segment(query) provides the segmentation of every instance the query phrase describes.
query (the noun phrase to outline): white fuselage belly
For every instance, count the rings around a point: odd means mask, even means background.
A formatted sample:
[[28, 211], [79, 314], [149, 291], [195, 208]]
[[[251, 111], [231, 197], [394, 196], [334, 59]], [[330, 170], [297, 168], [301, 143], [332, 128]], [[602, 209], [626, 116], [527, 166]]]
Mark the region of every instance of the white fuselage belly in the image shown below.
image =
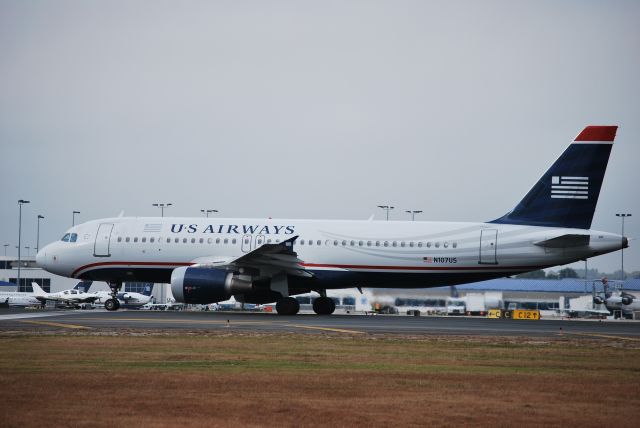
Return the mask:
[[[277, 243], [298, 235], [294, 248], [304, 268], [315, 273], [320, 278], [339, 277], [356, 272], [364, 282], [350, 286], [384, 286], [374, 278], [384, 278], [393, 273], [393, 281], [383, 285], [389, 287], [438, 286], [502, 276], [571, 262], [620, 249], [622, 245], [621, 236], [598, 231], [484, 223], [353, 221], [196, 218], [141, 218], [106, 218], [73, 227], [78, 236], [77, 242], [56, 242], [47, 246], [39, 255], [38, 263], [51, 272], [70, 277], [107, 281], [131, 280], [157, 282], [168, 282], [172, 270], [181, 266], [235, 258], [266, 243]], [[589, 245], [564, 248], [547, 248], [534, 243], [566, 234], [590, 235]], [[403, 283], [398, 274], [413, 274], [409, 282]], [[430, 282], [430, 277], [437, 278], [437, 283]], [[326, 288], [333, 288], [333, 284], [326, 284]]]

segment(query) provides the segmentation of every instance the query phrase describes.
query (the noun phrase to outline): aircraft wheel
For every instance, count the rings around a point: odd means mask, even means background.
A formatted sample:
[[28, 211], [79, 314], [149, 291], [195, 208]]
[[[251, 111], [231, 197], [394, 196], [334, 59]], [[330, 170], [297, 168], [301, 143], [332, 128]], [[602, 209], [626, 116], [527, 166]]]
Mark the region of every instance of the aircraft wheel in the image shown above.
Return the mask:
[[116, 299], [111, 298], [111, 299], [106, 300], [104, 305], [106, 310], [110, 311], [114, 311], [118, 310], [120, 305], [119, 304], [118, 300]]
[[332, 314], [335, 310], [335, 302], [331, 298], [325, 297], [317, 297], [313, 302], [313, 309], [316, 314], [321, 315], [328, 315]]
[[276, 310], [279, 315], [296, 315], [299, 311], [299, 304], [297, 300], [291, 297], [287, 297], [279, 300], [276, 304]]

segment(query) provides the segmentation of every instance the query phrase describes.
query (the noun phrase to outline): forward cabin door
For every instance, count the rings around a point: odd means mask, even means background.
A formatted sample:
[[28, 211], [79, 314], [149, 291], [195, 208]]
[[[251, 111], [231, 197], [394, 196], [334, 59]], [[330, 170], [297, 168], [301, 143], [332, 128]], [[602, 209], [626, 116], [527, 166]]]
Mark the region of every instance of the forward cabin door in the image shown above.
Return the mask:
[[479, 264], [497, 264], [497, 237], [498, 229], [486, 229], [481, 231], [480, 244]]
[[110, 257], [110, 238], [112, 231], [114, 225], [110, 223], [104, 223], [99, 225], [94, 246], [94, 257]]

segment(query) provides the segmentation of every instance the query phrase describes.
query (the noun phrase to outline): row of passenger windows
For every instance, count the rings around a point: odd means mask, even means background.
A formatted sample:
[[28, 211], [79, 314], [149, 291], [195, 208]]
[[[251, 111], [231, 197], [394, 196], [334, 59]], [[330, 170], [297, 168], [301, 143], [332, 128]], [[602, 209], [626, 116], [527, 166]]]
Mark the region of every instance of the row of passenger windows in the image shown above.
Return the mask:
[[[352, 247], [356, 246], [361, 247], [365, 246], [370, 247], [374, 246], [377, 247], [409, 247], [411, 248], [416, 247], [420, 248], [425, 247], [429, 248], [433, 247], [438, 248], [442, 247], [445, 248], [457, 248], [457, 242], [450, 243], [448, 242], [433, 242], [397, 241], [366, 241], [358, 240], [360, 241], [350, 240], [351, 241], [343, 240], [326, 240], [324, 245], [331, 246], [329, 245], [338, 246], [350, 246]], [[306, 240], [303, 239], [297, 242], [301, 245], [306, 245], [310, 246], [315, 245], [319, 246], [322, 245], [322, 240]]]
[[[412, 248], [416, 247], [421, 248], [441, 247], [446, 248], [457, 248], [457, 242], [450, 243], [446, 241], [442, 243], [429, 241], [425, 242], [403, 241], [381, 241], [327, 240], [323, 243], [327, 246], [356, 246], [361, 247], [365, 246], [370, 247], [407, 247]], [[156, 239], [158, 243], [166, 242], [167, 243], [194, 243], [204, 244], [205, 238], [166, 238], [164, 242], [162, 237]], [[220, 243], [227, 244], [236, 244], [238, 240], [234, 238], [207, 238], [206, 244]], [[118, 237], [116, 242], [121, 242], [146, 243], [147, 237], [137, 238], [139, 237]], [[320, 246], [323, 244], [322, 240], [306, 240], [302, 239], [298, 241], [299, 245], [316, 246]], [[279, 243], [281, 239], [266, 239], [266, 243]], [[150, 237], [147, 242], [151, 243], [157, 242], [155, 237]], [[248, 245], [251, 243], [249, 238], [245, 238], [244, 244]]]

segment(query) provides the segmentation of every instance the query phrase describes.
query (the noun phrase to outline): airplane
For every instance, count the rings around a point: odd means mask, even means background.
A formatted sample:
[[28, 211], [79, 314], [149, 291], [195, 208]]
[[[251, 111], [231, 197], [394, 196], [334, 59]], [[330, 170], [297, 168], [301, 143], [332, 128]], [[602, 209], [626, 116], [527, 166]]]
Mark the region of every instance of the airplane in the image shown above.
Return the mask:
[[[150, 284], [145, 285], [143, 293], [129, 292], [120, 292], [116, 295], [121, 307], [126, 308], [138, 308], [150, 303], [152, 299], [151, 295], [154, 284], [150, 282]], [[94, 302], [98, 304], [105, 304], [105, 302], [111, 298], [110, 292], [104, 291], [99, 291], [95, 293], [100, 297]]]
[[[21, 307], [36, 306], [44, 306], [46, 302], [36, 297], [35, 292], [10, 292], [0, 291], [0, 301], [11, 306]], [[80, 290], [84, 292], [87, 292], [91, 284], [91, 282], [80, 281], [74, 288], [76, 290]]]
[[72, 226], [61, 239], [42, 248], [36, 256], [37, 265], [50, 272], [67, 277], [108, 282], [112, 297], [104, 303], [107, 310], [118, 310], [117, 292], [124, 281], [169, 283], [176, 301], [191, 304], [205, 304], [227, 300], [233, 295], [237, 301], [257, 304], [275, 302], [278, 315], [295, 315], [300, 306], [293, 296], [314, 291], [321, 295], [313, 301], [313, 310], [320, 315], [333, 313], [336, 304], [326, 294], [326, 290], [356, 287], [423, 288], [461, 284], [512, 275], [582, 260], [628, 247], [628, 239], [620, 235], [590, 229], [617, 126], [586, 126], [516, 206], [502, 217], [486, 222], [462, 222], [317, 220], [150, 217], [120, 217], [99, 219]]
[[622, 283], [617, 281], [610, 281], [613, 283], [610, 285], [606, 277], [599, 281], [603, 284], [603, 294], [596, 293], [596, 280], [593, 284], [593, 303], [596, 305], [604, 305], [609, 312], [615, 314], [618, 310], [623, 317], [632, 317], [634, 312], [640, 311], [640, 299], [636, 296], [627, 292], [622, 289]]
[[66, 305], [76, 307], [80, 304], [95, 302], [99, 297], [96, 293], [88, 293], [79, 289], [80, 284], [76, 285], [73, 289], [69, 289], [54, 293], [46, 293], [37, 283], [32, 282], [33, 293], [35, 298], [39, 300], [43, 305], [48, 301], [52, 301]]

